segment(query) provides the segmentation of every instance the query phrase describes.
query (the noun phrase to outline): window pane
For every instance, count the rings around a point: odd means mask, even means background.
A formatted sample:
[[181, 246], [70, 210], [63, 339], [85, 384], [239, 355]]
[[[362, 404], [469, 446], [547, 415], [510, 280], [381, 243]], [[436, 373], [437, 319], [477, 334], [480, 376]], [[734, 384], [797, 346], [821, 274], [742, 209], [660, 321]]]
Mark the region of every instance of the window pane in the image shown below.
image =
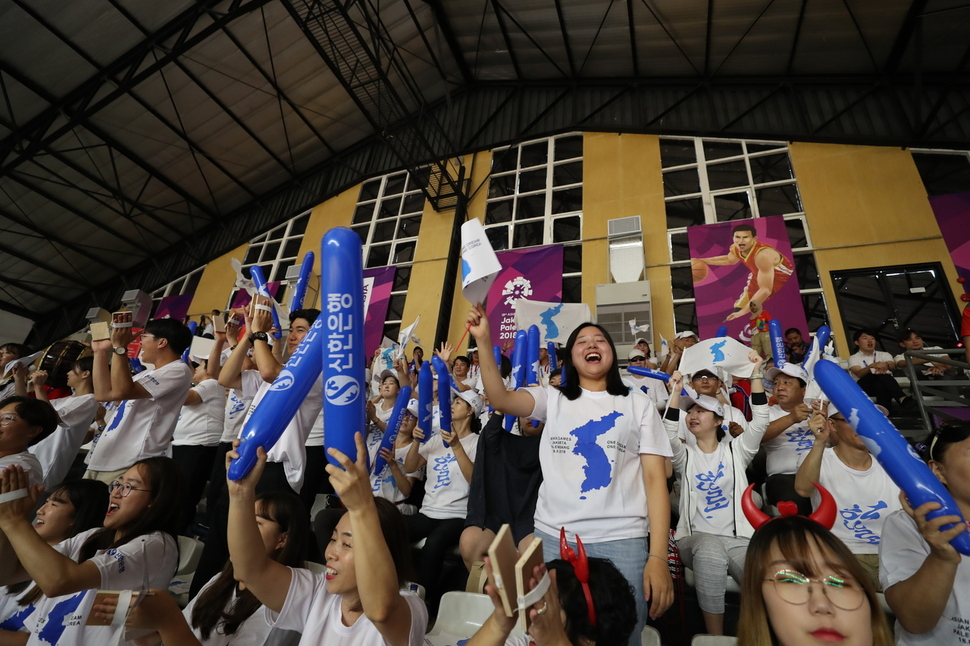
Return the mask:
[[565, 274], [582, 272], [582, 245], [569, 245], [564, 247], [563, 251], [564, 255], [564, 262], [563, 273]]
[[520, 223], [514, 226], [513, 243], [513, 247], [517, 248], [544, 244], [544, 220]]
[[385, 324], [383, 331], [383, 335], [391, 339], [397, 339], [400, 333], [401, 323], [399, 322]]
[[548, 159], [548, 146], [547, 142], [541, 142], [521, 147], [520, 168], [527, 168], [546, 163]]
[[352, 230], [356, 232], [360, 237], [363, 246], [367, 243], [367, 237], [369, 233], [369, 225], [362, 226], [352, 227]]
[[360, 195], [357, 201], [363, 201], [376, 199], [379, 194], [381, 181], [380, 177], [366, 182], [362, 185]]
[[812, 289], [821, 287], [820, 280], [813, 253], [806, 253], [794, 255], [794, 262], [800, 289]]
[[496, 251], [505, 250], [509, 249], [508, 240], [508, 234], [509, 228], [506, 224], [486, 229], [486, 234], [492, 247]]
[[808, 246], [807, 238], [804, 227], [804, 222], [799, 218], [785, 221], [786, 228], [791, 247], [795, 249]]
[[684, 170], [668, 172], [663, 173], [664, 195], [667, 197], [700, 192], [700, 186], [697, 167]]
[[492, 224], [511, 221], [512, 217], [513, 201], [510, 199], [500, 201], [490, 202], [486, 205], [486, 211], [485, 224]]
[[291, 260], [281, 261], [274, 272], [272, 277], [267, 279], [271, 282], [277, 282], [285, 280], [286, 272], [295, 262]]
[[430, 166], [423, 166], [407, 174], [407, 182], [406, 191], [422, 190], [428, 187], [430, 182], [431, 168]]
[[518, 148], [510, 147], [493, 153], [492, 162], [492, 173], [498, 173], [515, 170], [517, 166]]
[[415, 216], [407, 217], [402, 217], [399, 221], [397, 235], [398, 238], [404, 238], [417, 236], [420, 229], [421, 218], [420, 214]]
[[402, 209], [402, 213], [419, 213], [423, 212], [424, 204], [424, 193], [413, 193], [405, 196]]
[[822, 293], [817, 293], [813, 294], [802, 294], [802, 300], [809, 330], [816, 330], [822, 325], [828, 325], [828, 317], [826, 304]]
[[920, 153], [914, 151], [912, 155], [928, 195], [932, 196], [963, 192], [970, 190], [970, 163], [966, 154]]
[[302, 238], [298, 238], [296, 239], [290, 239], [285, 243], [283, 252], [280, 258], [291, 258], [297, 256], [302, 242]]
[[538, 190], [542, 190], [546, 188], [546, 179], [547, 169], [544, 167], [537, 170], [519, 173], [519, 193], [524, 193]]
[[544, 216], [545, 202], [545, 194], [528, 196], [517, 198], [516, 215], [516, 220], [535, 218]]
[[366, 266], [368, 268], [385, 266], [389, 264], [391, 245], [371, 245]]
[[400, 173], [388, 178], [385, 186], [384, 193], [385, 196], [395, 195], [404, 192], [407, 175], [406, 173]]
[[401, 320], [402, 318], [405, 304], [406, 296], [405, 294], [392, 295], [389, 301], [386, 320]]
[[672, 233], [669, 237], [670, 240], [671, 262], [690, 260], [690, 255], [687, 232], [681, 233]]
[[384, 221], [378, 221], [374, 226], [374, 230], [372, 240], [373, 243], [388, 242], [393, 240], [396, 226], [396, 220], [386, 220]]
[[743, 192], [716, 196], [713, 197], [716, 219], [719, 222], [750, 218], [751, 214], [748, 193]]
[[660, 150], [662, 167], [667, 168], [696, 162], [696, 152], [693, 140], [686, 140], [668, 139], [662, 138], [660, 141]]
[[413, 261], [416, 241], [408, 241], [396, 244], [393, 260], [394, 264], [404, 263]]
[[691, 198], [682, 200], [669, 201], [665, 204], [667, 224], [668, 229], [705, 224], [705, 218], [703, 204], [701, 198]]
[[706, 160], [710, 160], [736, 156], [740, 156], [743, 152], [741, 142], [727, 142], [705, 141], [703, 145]]
[[582, 278], [579, 276], [563, 277], [563, 292], [562, 303], [579, 303], [583, 302], [582, 297]]
[[794, 178], [789, 157], [786, 151], [778, 154], [749, 158], [753, 183], [757, 184], [761, 183], [777, 181]]
[[262, 262], [264, 263], [276, 260], [280, 247], [280, 242], [272, 242], [266, 244], [263, 248], [262, 253], [260, 257]]
[[393, 291], [404, 291], [408, 289], [412, 267], [410, 266], [396, 267], [392, 290]]
[[575, 136], [558, 138], [554, 140], [554, 159], [557, 161], [581, 157], [583, 153], [583, 135], [577, 135]]
[[716, 190], [746, 186], [748, 185], [748, 176], [744, 160], [738, 160], [734, 161], [710, 165], [708, 167], [708, 177], [711, 190]]
[[799, 212], [803, 211], [797, 188], [795, 184], [784, 185], [756, 190], [760, 215], [764, 217], [772, 215], [780, 215]]
[[309, 217], [309, 212], [297, 218], [291, 223], [290, 230], [290, 236], [303, 235], [305, 232]]
[[580, 159], [580, 161], [563, 164], [554, 167], [553, 176], [553, 182], [554, 186], [558, 186], [583, 182], [583, 163]]
[[203, 271], [197, 271], [186, 277], [185, 282], [180, 293], [183, 294], [187, 294], [194, 293], [199, 284]]
[[755, 153], [770, 150], [785, 149], [787, 144], [783, 143], [755, 143], [747, 142], [746, 145], [748, 153]]
[[375, 203], [370, 203], [366, 204], [357, 205], [352, 221], [353, 224], [359, 224], [371, 221], [373, 217], [375, 207]]
[[382, 219], [395, 217], [399, 214], [402, 198], [400, 197], [394, 197], [390, 198], [386, 198], [381, 200], [377, 215], [378, 219]]
[[278, 227], [269, 232], [268, 237], [269, 240], [280, 240], [285, 237], [286, 225]]
[[251, 244], [248, 249], [247, 254], [243, 262], [244, 265], [251, 265], [256, 263], [259, 259], [260, 253], [262, 249], [262, 245], [257, 245]]
[[693, 298], [693, 282], [691, 268], [688, 264], [687, 266], [671, 267], [672, 295], [674, 299]]
[[676, 332], [691, 330], [696, 332], [698, 328], [695, 303], [680, 303], [674, 306], [675, 328]]
[[581, 219], [578, 215], [571, 217], [559, 218], [553, 221], [553, 243], [580, 240], [581, 236]]
[[581, 186], [576, 188], [554, 191], [552, 198], [552, 214], [582, 211], [582, 196], [583, 190]]
[[515, 184], [516, 174], [512, 174], [495, 177], [490, 178], [489, 183], [488, 196], [489, 198], [509, 196], [515, 193]]

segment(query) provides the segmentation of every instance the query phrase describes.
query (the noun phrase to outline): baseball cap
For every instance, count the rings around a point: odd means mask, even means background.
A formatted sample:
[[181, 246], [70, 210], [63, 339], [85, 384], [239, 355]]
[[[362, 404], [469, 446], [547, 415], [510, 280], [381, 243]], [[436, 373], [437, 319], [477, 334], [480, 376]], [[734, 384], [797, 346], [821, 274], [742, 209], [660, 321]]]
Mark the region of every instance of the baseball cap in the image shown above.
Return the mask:
[[484, 406], [482, 399], [474, 390], [467, 390], [458, 393], [458, 396], [471, 406], [474, 411], [476, 416], [480, 416]]
[[410, 399], [407, 405], [406, 409], [409, 413], [415, 417], [419, 417], [418, 412], [418, 399]]
[[635, 339], [634, 345], [636, 345], [640, 343], [645, 343], [649, 345], [649, 341], [643, 337], [639, 337]]
[[630, 360], [646, 358], [644, 352], [638, 349], [634, 349], [629, 352], [628, 359]]
[[681, 339], [685, 338], [692, 337], [699, 340], [698, 336], [694, 331], [686, 330], [688, 331], [683, 331], [676, 334], [674, 338], [677, 339]]
[[724, 419], [725, 413], [723, 405], [715, 398], [707, 395], [699, 395], [694, 398], [683, 396], [681, 398], [679, 408], [685, 411], [689, 411], [695, 404], [700, 406], [705, 409], [713, 412]]
[[774, 367], [765, 371], [764, 376], [773, 383], [779, 375], [784, 374], [788, 376], [800, 379], [806, 384], [811, 380], [807, 372], [802, 367], [797, 364], [790, 362], [781, 367]]
[[379, 376], [379, 380], [381, 383], [388, 377], [393, 377], [399, 381], [398, 375], [394, 370], [386, 369], [381, 372]]

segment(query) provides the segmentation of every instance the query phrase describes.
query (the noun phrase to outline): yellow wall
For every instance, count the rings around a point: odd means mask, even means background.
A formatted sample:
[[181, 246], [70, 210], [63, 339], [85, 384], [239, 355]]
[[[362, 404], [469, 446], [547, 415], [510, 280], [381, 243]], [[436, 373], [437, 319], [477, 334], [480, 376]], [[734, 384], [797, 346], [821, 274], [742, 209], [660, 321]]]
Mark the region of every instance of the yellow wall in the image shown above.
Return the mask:
[[236, 258], [242, 261], [247, 253], [248, 247], [247, 243], [222, 256], [209, 262], [206, 266], [195, 292], [189, 311], [195, 321], [198, 314], [207, 314], [214, 309], [223, 310], [234, 289], [236, 275], [230, 263], [231, 258]]
[[673, 311], [665, 210], [660, 158], [659, 137], [651, 135], [588, 133], [584, 137], [583, 217], [583, 300], [595, 311], [596, 285], [610, 282], [607, 239], [608, 220], [637, 215], [641, 216], [647, 272], [646, 278], [650, 281], [653, 307], [654, 336], [658, 332], [668, 338], [673, 338]]
[[905, 149], [801, 143], [790, 144], [790, 155], [806, 215], [833, 331], [844, 356], [855, 349], [846, 341], [830, 271], [940, 261], [956, 295], [963, 292], [957, 281], [957, 273], [942, 237], [911, 154]]

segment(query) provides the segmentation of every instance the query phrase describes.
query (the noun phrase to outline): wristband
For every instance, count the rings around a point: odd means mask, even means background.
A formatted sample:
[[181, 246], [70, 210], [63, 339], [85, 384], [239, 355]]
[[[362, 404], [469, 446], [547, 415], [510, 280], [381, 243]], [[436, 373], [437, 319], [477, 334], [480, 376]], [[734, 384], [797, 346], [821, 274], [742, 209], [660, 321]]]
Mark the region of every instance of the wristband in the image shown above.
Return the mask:
[[125, 322], [112, 322], [112, 328], [115, 329], [129, 328], [133, 327], [133, 321], [127, 321]]
[[6, 493], [0, 494], [0, 504], [1, 504], [24, 498], [28, 496], [28, 489], [24, 488], [11, 491]]
[[761, 372], [757, 372], [759, 373], [752, 373], [749, 378], [752, 379], [762, 379], [763, 377], [763, 373]]

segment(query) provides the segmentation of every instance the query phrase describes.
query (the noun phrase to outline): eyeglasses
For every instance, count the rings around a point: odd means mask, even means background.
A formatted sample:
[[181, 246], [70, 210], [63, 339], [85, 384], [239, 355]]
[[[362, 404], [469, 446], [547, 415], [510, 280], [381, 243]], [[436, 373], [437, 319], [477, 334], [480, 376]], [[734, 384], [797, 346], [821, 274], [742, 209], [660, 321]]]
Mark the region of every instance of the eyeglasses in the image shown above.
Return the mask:
[[138, 491], [149, 492], [152, 490], [146, 489], [140, 489], [133, 486], [127, 482], [123, 483], [117, 480], [114, 480], [109, 485], [109, 493], [113, 494], [116, 490], [120, 488], [122, 497], [128, 497], [132, 491]]
[[155, 336], [154, 334], [146, 333], [142, 333], [139, 335], [140, 339], [143, 339], [147, 337], [155, 338]]
[[781, 570], [772, 578], [764, 579], [774, 584], [775, 591], [782, 600], [794, 605], [804, 605], [810, 600], [814, 583], [820, 584], [824, 595], [830, 603], [843, 610], [850, 611], [858, 609], [863, 603], [865, 599], [865, 591], [855, 580], [830, 575], [822, 579], [811, 579], [794, 570]]
[[20, 420], [21, 418], [14, 414], [9, 413], [7, 414], [0, 415], [0, 427], [5, 427]]

